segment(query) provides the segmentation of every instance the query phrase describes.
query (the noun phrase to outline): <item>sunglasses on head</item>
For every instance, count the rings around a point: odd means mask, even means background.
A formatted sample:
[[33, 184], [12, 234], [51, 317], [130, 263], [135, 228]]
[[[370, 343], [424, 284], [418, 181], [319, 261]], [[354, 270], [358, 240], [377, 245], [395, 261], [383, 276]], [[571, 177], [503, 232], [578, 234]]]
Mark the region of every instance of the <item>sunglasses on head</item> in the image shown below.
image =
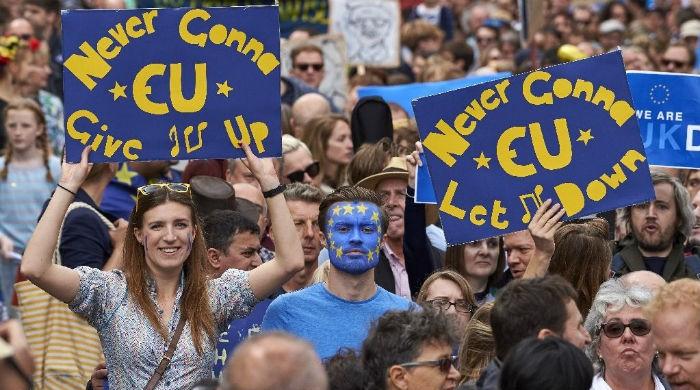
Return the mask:
[[295, 68], [301, 71], [306, 72], [309, 68], [313, 68], [313, 70], [318, 72], [319, 71], [323, 69], [324, 65], [323, 63], [315, 63], [311, 64], [307, 63], [298, 63], [294, 65]]
[[614, 320], [601, 324], [598, 331], [603, 333], [609, 338], [618, 338], [622, 336], [625, 331], [625, 329], [629, 327], [630, 331], [636, 336], [644, 336], [650, 333], [651, 329], [651, 325], [648, 320], [640, 319], [632, 319], [628, 324], [624, 324], [622, 321]]
[[298, 170], [290, 173], [286, 176], [292, 183], [297, 182], [303, 182], [305, 173], [307, 174], [312, 178], [316, 177], [320, 172], [320, 164], [317, 160], [308, 166], [303, 170]]
[[190, 185], [186, 183], [153, 183], [155, 184], [150, 184], [139, 187], [137, 191], [139, 196], [142, 195], [148, 196], [158, 191], [163, 188], [173, 192], [186, 193], [190, 193]]
[[411, 362], [400, 364], [400, 366], [405, 367], [432, 366], [440, 367], [439, 368], [442, 373], [447, 374], [454, 365], [455, 368], [459, 357], [452, 355], [454, 356], [447, 357], [440, 359], [436, 360], [424, 361]]

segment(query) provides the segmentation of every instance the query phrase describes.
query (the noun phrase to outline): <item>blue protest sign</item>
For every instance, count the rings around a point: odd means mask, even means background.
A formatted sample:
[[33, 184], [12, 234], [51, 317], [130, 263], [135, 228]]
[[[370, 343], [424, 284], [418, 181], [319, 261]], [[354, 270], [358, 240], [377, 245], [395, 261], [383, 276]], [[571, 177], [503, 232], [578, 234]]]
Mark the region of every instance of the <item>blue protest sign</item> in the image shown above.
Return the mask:
[[437, 197], [442, 224], [448, 244], [452, 245], [525, 229], [538, 207], [548, 198], [560, 203], [566, 212], [565, 218], [586, 215], [652, 199], [654, 194], [620, 52], [616, 51], [595, 57], [415, 100], [413, 104], [430, 174]]
[[422, 165], [417, 168], [415, 181], [415, 203], [430, 204], [436, 204], [437, 202], [435, 194], [427, 165], [427, 161], [424, 154], [420, 154]]
[[700, 168], [700, 113], [697, 108], [700, 100], [700, 76], [692, 75], [652, 72], [643, 72], [629, 71], [627, 76], [633, 98], [642, 138], [649, 164], [654, 165], [685, 168]]
[[392, 86], [368, 86], [358, 88], [357, 92], [359, 98], [370, 96], [380, 96], [388, 103], [394, 103], [398, 104], [408, 113], [410, 117], [414, 116], [413, 108], [411, 104], [412, 100], [422, 97], [449, 91], [460, 88], [481, 83], [488, 81], [501, 79], [510, 76], [510, 73], [505, 72], [479, 76], [468, 76], [463, 78], [438, 82], [416, 83]]
[[84, 145], [92, 146], [92, 162], [232, 158], [244, 156], [240, 143], [250, 143], [253, 152], [261, 156], [279, 156], [281, 152], [280, 117], [280, 76], [278, 11], [275, 5], [201, 9], [76, 10], [62, 12], [64, 60], [64, 75], [67, 161], [78, 162]]

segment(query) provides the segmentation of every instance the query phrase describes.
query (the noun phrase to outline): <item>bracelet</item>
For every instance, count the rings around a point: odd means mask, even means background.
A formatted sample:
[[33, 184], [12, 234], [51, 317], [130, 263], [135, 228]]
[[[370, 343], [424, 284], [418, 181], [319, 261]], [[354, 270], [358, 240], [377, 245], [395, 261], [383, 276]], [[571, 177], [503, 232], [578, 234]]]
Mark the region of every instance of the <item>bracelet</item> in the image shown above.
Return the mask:
[[57, 187], [62, 189], [68, 192], [74, 196], [74, 197], [77, 196], [76, 192], [74, 192], [68, 189], [60, 184], [57, 184]]
[[281, 184], [276, 187], [267, 191], [263, 191], [263, 196], [266, 198], [271, 198], [275, 196], [284, 192], [286, 188], [286, 185], [282, 184]]

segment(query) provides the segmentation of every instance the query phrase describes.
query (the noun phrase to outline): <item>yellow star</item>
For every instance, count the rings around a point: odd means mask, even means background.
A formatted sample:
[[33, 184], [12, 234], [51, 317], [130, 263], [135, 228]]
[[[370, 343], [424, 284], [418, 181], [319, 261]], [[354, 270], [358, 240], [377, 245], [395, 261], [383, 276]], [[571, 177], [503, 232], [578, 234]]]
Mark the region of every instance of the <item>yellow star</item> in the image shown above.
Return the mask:
[[115, 86], [111, 89], [107, 90], [113, 95], [113, 100], [116, 101], [119, 97], [127, 98], [127, 96], [125, 92], [125, 90], [127, 86], [126, 85], [122, 86], [117, 82], [115, 82]]
[[332, 227], [334, 223], [334, 221], [332, 218], [328, 220], [328, 225]]
[[591, 129], [587, 129], [589, 130], [579, 130], [580, 135], [577, 139], [576, 141], [580, 141], [584, 143], [587, 147], [587, 145], [590, 140], [595, 138], [591, 133]]
[[374, 211], [376, 212], [373, 212], [371, 219], [371, 221], [378, 222], [379, 222], [379, 216], [378, 212]]
[[344, 207], [343, 205], [344, 215], [352, 214], [354, 207], [351, 205], [345, 205]]
[[331, 239], [332, 239], [333, 235], [333, 233], [331, 232], [328, 233], [328, 238]]
[[341, 248], [337, 248], [336, 251], [336, 257], [341, 257], [342, 255], [342, 250]]
[[229, 97], [229, 92], [231, 92], [233, 88], [228, 85], [228, 81], [226, 80], [222, 83], [216, 83], [217, 87], [217, 95], [221, 94], [227, 96], [225, 97]]
[[340, 215], [341, 207], [339, 206], [335, 206], [337, 207], [333, 208], [333, 215]]
[[372, 260], [373, 256], [373, 251], [369, 251], [367, 255], [368, 262]]
[[115, 177], [118, 182], [124, 183], [128, 185], [131, 185], [132, 183], [131, 179], [136, 176], [138, 175], [138, 173], [130, 171], [129, 171], [127, 163], [122, 163], [120, 169], [116, 172]]
[[480, 169], [482, 167], [486, 167], [487, 169], [491, 168], [489, 166], [489, 162], [491, 158], [486, 157], [484, 153], [482, 151], [480, 155], [478, 158], [473, 158], [473, 159], [477, 164], [477, 165], [476, 169]]
[[360, 214], [364, 215], [367, 209], [367, 208], [364, 204], [364, 203], [359, 204], [361, 205], [356, 206], [359, 213], [362, 213]]
[[336, 249], [335, 242], [333, 241], [331, 241], [331, 249]]

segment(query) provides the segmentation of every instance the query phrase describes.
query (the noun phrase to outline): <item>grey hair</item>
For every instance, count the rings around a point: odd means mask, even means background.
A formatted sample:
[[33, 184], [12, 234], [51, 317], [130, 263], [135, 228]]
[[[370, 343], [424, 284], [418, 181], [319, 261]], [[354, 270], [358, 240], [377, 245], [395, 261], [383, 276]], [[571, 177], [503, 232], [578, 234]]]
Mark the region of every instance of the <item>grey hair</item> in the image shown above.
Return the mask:
[[306, 144], [297, 138], [289, 134], [284, 134], [282, 137], [282, 154], [284, 155], [295, 151], [299, 149], [303, 150], [310, 156], [312, 156], [311, 152]]
[[586, 353], [593, 363], [596, 372], [604, 372], [604, 363], [598, 354], [598, 349], [600, 345], [600, 327], [609, 312], [617, 312], [626, 307], [635, 308], [641, 308], [651, 301], [652, 295], [651, 291], [641, 286], [629, 286], [619, 279], [610, 279], [602, 284], [596, 295], [585, 321], [584, 326], [590, 334], [592, 339], [591, 343], [586, 347]]
[[[682, 234], [684, 238], [689, 237], [692, 227], [696, 221], [691, 206], [688, 192], [679, 179], [663, 171], [651, 169], [651, 174], [652, 182], [654, 186], [658, 184], [667, 183], [672, 186], [676, 205], [676, 212], [680, 222], [677, 231]], [[633, 206], [628, 206], [621, 210], [619, 217], [619, 221], [627, 227], [629, 233], [633, 232], [631, 224], [631, 210]]]
[[313, 203], [320, 204], [325, 196], [323, 192], [318, 188], [314, 186], [308, 184], [300, 183], [292, 183], [287, 185], [284, 192], [284, 196], [286, 201], [300, 201], [308, 203]]

